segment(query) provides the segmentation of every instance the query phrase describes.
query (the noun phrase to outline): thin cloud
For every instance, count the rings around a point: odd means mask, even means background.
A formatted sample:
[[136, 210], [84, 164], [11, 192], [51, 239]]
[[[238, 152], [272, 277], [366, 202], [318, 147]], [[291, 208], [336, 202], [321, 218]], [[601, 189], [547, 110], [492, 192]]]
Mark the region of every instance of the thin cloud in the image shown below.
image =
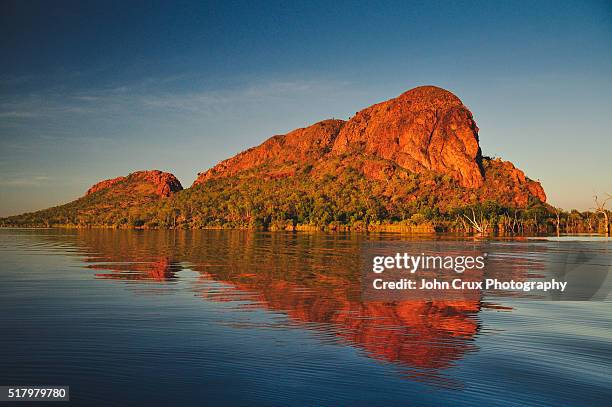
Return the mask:
[[8, 119], [12, 118], [17, 119], [28, 118], [37, 117], [38, 115], [37, 113], [28, 111], [7, 111], [3, 112], [0, 112], [0, 118], [8, 118]]
[[[222, 89], [192, 91], [160, 90], [155, 86], [162, 78], [149, 78], [131, 85], [126, 84], [105, 88], [68, 92], [52, 92], [21, 95], [15, 95], [0, 101], [0, 118], [25, 119], [48, 117], [60, 117], [66, 115], [125, 115], [146, 113], [215, 114], [222, 110], [239, 110], [242, 106], [286, 99], [292, 100], [309, 95], [336, 91], [347, 86], [346, 82], [319, 81], [315, 80], [279, 81], [263, 81]], [[169, 82], [181, 80], [179, 76], [164, 79]]]
[[0, 180], [0, 186], [7, 187], [35, 187], [44, 185], [49, 183], [52, 178], [47, 176], [39, 175], [34, 175], [30, 176], [20, 176], [6, 177]]

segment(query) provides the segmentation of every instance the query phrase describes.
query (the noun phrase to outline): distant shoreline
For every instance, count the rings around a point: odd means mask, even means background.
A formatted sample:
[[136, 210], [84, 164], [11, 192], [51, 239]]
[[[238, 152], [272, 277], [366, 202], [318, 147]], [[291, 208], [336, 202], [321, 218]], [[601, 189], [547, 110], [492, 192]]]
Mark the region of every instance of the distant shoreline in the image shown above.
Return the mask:
[[377, 233], [405, 234], [425, 236], [455, 236], [459, 238], [529, 238], [538, 239], [575, 237], [610, 238], [604, 233], [562, 233], [558, 235], [554, 233], [508, 233], [492, 232], [484, 234], [453, 231], [435, 230], [423, 228], [411, 228], [400, 225], [384, 225], [367, 229], [353, 229], [349, 227], [345, 227], [334, 229], [305, 225], [298, 226], [292, 229], [240, 228], [218, 227], [186, 228], [157, 228], [124, 226], [126, 227], [104, 226], [92, 226], [56, 225], [54, 226], [0, 226], [0, 230], [95, 230], [138, 231], [142, 232], [149, 231], [233, 231], [250, 232], [293, 233], [305, 232], [310, 233], [354, 233], [358, 234]]

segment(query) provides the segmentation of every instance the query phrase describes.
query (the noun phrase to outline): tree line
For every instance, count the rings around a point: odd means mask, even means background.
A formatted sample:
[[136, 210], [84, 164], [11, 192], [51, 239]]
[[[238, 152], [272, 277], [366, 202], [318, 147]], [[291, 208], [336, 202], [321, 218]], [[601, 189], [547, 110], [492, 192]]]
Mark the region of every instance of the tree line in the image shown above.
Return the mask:
[[231, 177], [209, 180], [206, 184], [183, 190], [166, 199], [149, 196], [127, 195], [101, 191], [81, 198], [68, 204], [32, 213], [0, 219], [1, 226], [48, 226], [139, 228], [216, 228], [290, 230], [305, 228], [332, 230], [346, 229], [357, 230], [383, 230], [391, 228], [468, 233], [536, 234], [541, 233], [609, 233], [610, 210], [605, 206], [612, 200], [612, 196], [595, 199], [595, 208], [590, 211], [564, 211], [531, 198], [525, 207], [519, 208], [490, 199], [482, 201], [471, 192], [460, 187], [448, 176], [413, 174], [406, 178], [393, 177], [385, 181], [369, 180], [356, 171], [348, 169], [337, 175], [326, 174], [314, 178], [306, 167], [297, 176], [272, 180], [247, 174]]

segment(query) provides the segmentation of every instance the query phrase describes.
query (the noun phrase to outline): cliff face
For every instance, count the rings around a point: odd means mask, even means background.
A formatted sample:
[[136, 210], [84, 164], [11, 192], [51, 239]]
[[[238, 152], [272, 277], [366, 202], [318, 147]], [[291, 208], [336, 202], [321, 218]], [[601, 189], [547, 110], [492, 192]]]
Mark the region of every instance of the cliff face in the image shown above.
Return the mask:
[[[200, 173], [194, 185], [202, 184], [211, 179], [236, 175], [250, 171], [263, 177], [274, 178], [293, 176], [302, 168], [312, 165], [315, 174], [336, 174], [344, 169], [355, 168], [367, 178], [375, 180], [383, 180], [395, 175], [405, 178], [407, 173], [434, 173], [451, 177], [463, 188], [475, 190], [484, 198], [493, 199], [503, 196], [502, 202], [525, 207], [531, 195], [545, 203], [546, 197], [540, 184], [526, 178], [523, 172], [510, 163], [491, 162], [487, 167], [495, 169], [488, 182], [479, 144], [478, 128], [469, 109], [453, 94], [443, 89], [432, 86], [424, 86], [410, 90], [395, 98], [363, 109], [347, 122], [340, 120], [328, 120], [282, 135], [274, 136], [261, 144], [220, 163], [204, 173]], [[344, 165], [330, 169], [329, 160], [340, 160]]]
[[85, 195], [90, 195], [99, 191], [106, 190], [112, 187], [117, 187], [122, 186], [126, 193], [132, 193], [155, 194], [161, 197], [168, 197], [175, 192], [182, 190], [183, 188], [179, 180], [173, 174], [167, 173], [157, 170], [151, 170], [149, 171], [141, 171], [135, 172], [124, 177], [119, 177], [98, 182], [88, 189]]
[[462, 186], [473, 188], [483, 186], [483, 175], [479, 165], [480, 153], [478, 130], [471, 113], [456, 96], [449, 92], [433, 86], [425, 86], [410, 90], [396, 98], [374, 105], [359, 112], [343, 127], [333, 146], [333, 152], [337, 154], [360, 152], [392, 161], [404, 169], [419, 173], [429, 170], [447, 174], [458, 180]]

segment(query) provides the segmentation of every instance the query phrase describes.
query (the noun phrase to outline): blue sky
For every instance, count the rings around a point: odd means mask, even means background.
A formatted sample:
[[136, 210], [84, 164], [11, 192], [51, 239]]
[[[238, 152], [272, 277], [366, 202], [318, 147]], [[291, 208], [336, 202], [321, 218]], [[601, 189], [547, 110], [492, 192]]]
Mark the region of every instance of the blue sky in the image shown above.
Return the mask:
[[311, 2], [302, 5], [282, 2], [39, 2], [3, 1], [0, 6], [0, 216], [48, 207], [75, 199], [95, 182], [145, 168], [173, 172], [187, 188], [199, 172], [269, 137], [331, 117], [347, 118], [366, 106], [395, 96], [417, 85], [432, 84], [454, 91], [472, 111], [479, 126], [483, 153], [512, 161], [532, 178], [541, 180], [551, 203], [566, 208], [589, 209], [594, 193], [612, 192], [612, 2], [545, 2]]

